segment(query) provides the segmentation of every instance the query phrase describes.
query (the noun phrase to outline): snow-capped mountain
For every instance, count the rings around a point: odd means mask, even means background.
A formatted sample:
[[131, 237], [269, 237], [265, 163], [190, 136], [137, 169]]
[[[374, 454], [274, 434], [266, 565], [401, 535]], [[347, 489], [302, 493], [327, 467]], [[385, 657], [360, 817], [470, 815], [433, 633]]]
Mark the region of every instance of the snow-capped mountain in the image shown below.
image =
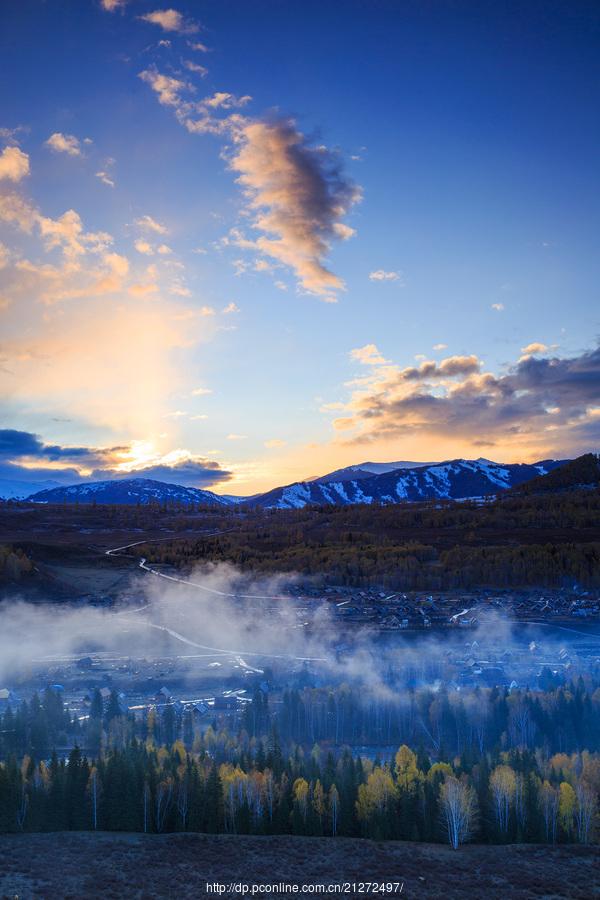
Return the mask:
[[475, 460], [460, 459], [412, 468], [400, 468], [387, 472], [363, 477], [362, 470], [360, 477], [353, 479], [342, 478], [295, 483], [266, 493], [248, 502], [268, 508], [302, 508], [308, 504], [329, 505], [346, 505], [354, 503], [395, 503], [403, 501], [421, 501], [433, 499], [465, 499], [482, 497], [513, 487], [533, 478], [546, 473], [566, 462], [559, 460], [546, 460], [533, 464], [500, 464], [482, 458]]
[[[458, 500], [485, 497], [516, 487], [565, 465], [568, 460], [545, 460], [532, 464], [500, 464], [482, 458], [475, 460], [458, 459], [439, 463], [423, 464], [408, 463], [388, 471], [386, 463], [367, 463], [345, 468], [314, 480], [299, 482], [250, 497], [216, 494], [210, 491], [143, 478], [135, 478], [95, 482], [42, 490], [28, 496], [28, 500], [39, 503], [86, 503], [135, 505], [140, 504], [205, 504], [229, 507], [258, 506], [266, 508], [291, 509], [312, 505], [347, 505], [357, 503], [392, 503], [438, 499]], [[381, 472], [370, 472], [366, 466], [382, 468]]]
[[210, 491], [143, 478], [128, 479], [93, 482], [67, 487], [61, 487], [37, 492], [27, 497], [31, 501], [41, 503], [89, 503], [131, 505], [156, 503], [195, 504], [203, 504], [229, 506], [231, 501]]
[[0, 499], [23, 499], [29, 497], [33, 490], [38, 491], [53, 489], [60, 486], [59, 482], [51, 480], [46, 480], [36, 483], [29, 481], [6, 479], [0, 479]]
[[313, 478], [307, 480], [319, 483], [332, 482], [330, 481], [343, 482], [357, 480], [375, 475], [384, 474], [399, 469], [411, 469], [426, 466], [436, 465], [435, 463], [427, 462], [395, 461], [397, 462], [382, 463], [365, 462], [336, 470], [326, 475]]

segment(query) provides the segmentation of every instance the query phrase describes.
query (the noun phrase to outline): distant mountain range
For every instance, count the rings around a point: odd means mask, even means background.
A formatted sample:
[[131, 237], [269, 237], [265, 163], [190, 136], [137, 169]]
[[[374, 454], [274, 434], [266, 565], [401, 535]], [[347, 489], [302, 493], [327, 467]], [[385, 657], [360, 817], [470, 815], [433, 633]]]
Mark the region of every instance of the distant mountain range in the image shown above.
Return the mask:
[[511, 464], [503, 465], [484, 459], [470, 460], [458, 459], [451, 461], [396, 469], [378, 474], [364, 474], [365, 466], [341, 470], [316, 481], [296, 483], [270, 491], [253, 499], [252, 504], [269, 508], [302, 508], [308, 504], [327, 505], [346, 505], [354, 503], [395, 503], [403, 501], [421, 501], [435, 499], [465, 499], [482, 497], [514, 487], [535, 477], [544, 475], [565, 462], [547, 459], [534, 464]]
[[[560, 484], [559, 472], [580, 461], [545, 460], [532, 464], [500, 464], [481, 458], [476, 460], [459, 459], [438, 463], [388, 463], [365, 463], [338, 470], [313, 480], [298, 482], [247, 498], [216, 494], [210, 491], [141, 478], [104, 481], [42, 490], [30, 495], [27, 499], [37, 503], [84, 503], [141, 505], [155, 503], [170, 503], [187, 505], [244, 506], [283, 509], [297, 509], [309, 505], [346, 505], [358, 503], [395, 503], [406, 501], [479, 499], [535, 481], [542, 482], [555, 471]], [[577, 469], [577, 478], [589, 477], [594, 467], [589, 464]]]
[[31, 495], [27, 499], [39, 503], [91, 503], [121, 505], [130, 505], [158, 503], [171, 503], [189, 505], [203, 504], [217, 506], [229, 506], [231, 501], [212, 492], [191, 487], [187, 487], [144, 478], [127, 479], [93, 482], [67, 487], [61, 487], [40, 491]]

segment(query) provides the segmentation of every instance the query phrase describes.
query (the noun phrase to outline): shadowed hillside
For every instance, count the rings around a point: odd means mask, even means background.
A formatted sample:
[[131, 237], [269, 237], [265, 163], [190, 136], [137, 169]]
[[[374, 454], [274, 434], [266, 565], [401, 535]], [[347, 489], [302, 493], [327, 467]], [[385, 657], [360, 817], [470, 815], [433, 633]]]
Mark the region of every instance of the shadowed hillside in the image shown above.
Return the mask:
[[600, 484], [600, 456], [593, 453], [588, 453], [562, 465], [544, 475], [534, 478], [515, 488], [515, 493], [525, 493], [529, 494], [558, 492], [579, 488], [594, 488]]
[[[600, 892], [600, 873], [596, 847], [466, 846], [456, 853], [444, 845], [379, 842], [361, 840], [272, 836], [264, 837], [173, 834], [167, 835], [59, 833], [55, 834], [12, 835], [0, 837], [0, 896], [25, 900], [59, 900], [101, 897], [105, 900], [164, 898], [193, 898], [207, 895], [207, 882], [269, 884], [276, 882], [311, 884], [376, 881], [404, 883], [402, 894], [385, 894], [410, 898], [448, 898], [469, 900], [484, 897], [488, 900], [551, 898], [587, 900]], [[238, 896], [242, 894], [224, 893], [220, 896]]]

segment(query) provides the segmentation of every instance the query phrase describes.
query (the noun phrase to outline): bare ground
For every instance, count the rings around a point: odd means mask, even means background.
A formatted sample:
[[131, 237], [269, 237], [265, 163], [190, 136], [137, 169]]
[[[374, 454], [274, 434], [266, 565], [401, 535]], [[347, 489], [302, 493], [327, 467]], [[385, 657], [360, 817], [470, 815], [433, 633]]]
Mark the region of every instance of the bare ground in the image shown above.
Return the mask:
[[[207, 882], [258, 884], [281, 882], [312, 885], [350, 882], [349, 896], [359, 895], [352, 882], [403, 882], [402, 897], [500, 900], [505, 898], [589, 900], [600, 895], [600, 855], [597, 847], [516, 845], [508, 846], [466, 846], [455, 852], [442, 845], [278, 836], [266, 837], [186, 834], [155, 835], [67, 833], [0, 836], [0, 897], [15, 900], [72, 900], [86, 898], [142, 900], [207, 896]], [[228, 891], [220, 896], [242, 896]]]

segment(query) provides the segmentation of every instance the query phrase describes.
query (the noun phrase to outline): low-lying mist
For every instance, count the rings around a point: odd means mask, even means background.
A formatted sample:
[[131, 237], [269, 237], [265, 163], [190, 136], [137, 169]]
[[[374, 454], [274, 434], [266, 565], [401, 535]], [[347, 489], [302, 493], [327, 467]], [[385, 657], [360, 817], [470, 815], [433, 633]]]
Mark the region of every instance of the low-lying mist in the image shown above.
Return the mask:
[[[122, 600], [109, 609], [86, 605], [31, 604], [18, 599], [0, 604], [0, 681], [4, 683], [25, 673], [82, 656], [102, 653], [117, 657], [153, 659], [176, 656], [186, 658], [242, 659], [245, 667], [259, 671], [267, 667], [299, 668], [305, 663], [332, 682], [357, 682], [386, 696], [398, 689], [398, 679], [390, 678], [390, 670], [410, 672], [413, 679], [434, 685], [444, 681], [444, 668], [450, 648], [473, 644], [492, 646], [498, 653], [517, 648], [511, 625], [496, 615], [487, 617], [474, 632], [410, 635], [395, 632], [384, 636], [369, 627], [341, 628], [327, 603], [307, 602], [284, 593], [284, 577], [254, 580], [230, 565], [222, 564], [195, 570], [188, 579], [169, 578], [150, 572], [140, 586], [137, 606]], [[290, 577], [285, 575], [285, 585], [289, 587]], [[517, 646], [523, 650], [522, 638]]]

